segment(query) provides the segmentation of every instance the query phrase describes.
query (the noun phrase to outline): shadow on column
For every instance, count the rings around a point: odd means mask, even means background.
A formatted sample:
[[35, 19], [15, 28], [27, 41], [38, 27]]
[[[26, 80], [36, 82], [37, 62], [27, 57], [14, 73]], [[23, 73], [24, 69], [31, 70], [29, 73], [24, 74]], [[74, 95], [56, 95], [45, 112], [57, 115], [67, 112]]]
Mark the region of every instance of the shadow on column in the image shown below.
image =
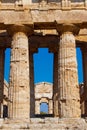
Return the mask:
[[7, 118], [8, 116], [8, 106], [7, 105], [3, 105], [3, 118]]

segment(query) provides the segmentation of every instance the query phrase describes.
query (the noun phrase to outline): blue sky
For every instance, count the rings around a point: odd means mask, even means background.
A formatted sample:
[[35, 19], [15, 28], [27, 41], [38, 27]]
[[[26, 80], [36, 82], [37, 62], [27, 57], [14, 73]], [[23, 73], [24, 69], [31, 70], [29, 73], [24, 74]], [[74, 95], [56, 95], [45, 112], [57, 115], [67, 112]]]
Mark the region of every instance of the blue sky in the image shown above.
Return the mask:
[[[44, 81], [53, 83], [53, 53], [49, 53], [49, 51], [46, 47], [45, 49], [41, 48], [39, 50], [38, 48], [38, 53], [35, 53], [33, 57], [34, 57], [34, 73], [35, 77], [34, 78], [34, 82], [36, 83]], [[81, 52], [79, 48], [77, 48], [76, 51], [77, 51], [77, 55], [78, 67], [79, 83], [83, 82], [83, 74], [82, 65], [82, 61]], [[5, 71], [4, 76], [7, 81], [9, 81], [9, 73], [10, 69], [9, 71], [10, 59], [10, 49], [7, 49], [5, 53], [5, 60], [6, 58], [5, 63]]]
[[44, 48], [40, 48], [39, 50], [38, 48], [38, 53], [34, 54], [34, 70], [35, 78], [34, 76], [35, 82], [34, 80], [35, 83], [44, 81], [53, 83], [53, 53], [49, 53], [48, 51], [49, 51], [47, 48], [43, 49]]
[[[33, 59], [34, 57], [34, 76], [35, 74], [34, 81], [36, 83], [45, 81], [43, 82], [49, 82], [53, 83], [53, 54], [48, 52], [50, 51], [46, 48], [45, 49], [41, 48], [39, 50], [38, 48], [38, 53], [34, 54]], [[79, 48], [76, 49], [77, 55], [78, 71], [79, 78], [78, 76], [79, 83], [83, 82], [83, 74], [82, 65], [82, 61], [81, 52]], [[4, 77], [9, 83], [9, 73], [10, 69], [9, 71], [10, 59], [10, 49], [7, 49], [5, 53], [5, 70]], [[43, 103], [40, 107], [41, 111], [43, 111], [47, 112], [48, 110], [47, 104]]]

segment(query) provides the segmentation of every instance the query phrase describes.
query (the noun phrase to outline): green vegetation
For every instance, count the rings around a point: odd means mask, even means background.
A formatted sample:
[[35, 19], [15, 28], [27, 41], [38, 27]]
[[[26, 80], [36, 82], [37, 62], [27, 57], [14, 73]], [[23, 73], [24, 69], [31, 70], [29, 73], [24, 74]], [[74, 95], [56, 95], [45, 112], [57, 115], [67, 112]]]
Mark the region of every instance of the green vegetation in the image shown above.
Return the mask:
[[40, 113], [41, 115], [48, 114], [46, 112], [41, 111]]

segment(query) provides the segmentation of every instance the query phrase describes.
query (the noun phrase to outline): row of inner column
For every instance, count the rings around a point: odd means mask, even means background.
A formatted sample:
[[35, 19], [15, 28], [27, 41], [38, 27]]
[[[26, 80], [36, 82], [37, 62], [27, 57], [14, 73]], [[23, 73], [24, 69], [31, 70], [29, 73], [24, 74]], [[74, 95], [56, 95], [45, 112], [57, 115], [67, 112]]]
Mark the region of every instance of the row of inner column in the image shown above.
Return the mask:
[[[35, 106], [34, 87], [33, 67], [33, 55], [30, 51], [30, 44], [28, 40], [28, 35], [24, 32], [26, 31], [18, 31], [13, 34], [11, 46], [11, 53], [10, 72], [10, 77], [9, 96], [9, 102], [8, 107], [9, 113], [9, 118], [17, 118], [21, 119], [22, 118], [29, 119], [30, 117], [34, 117], [35, 111]], [[75, 38], [73, 34], [74, 33], [67, 31], [62, 33], [60, 37], [60, 41], [58, 44], [58, 48], [57, 52], [54, 53], [54, 79], [53, 98], [53, 112], [54, 116], [64, 117], [66, 118], [71, 117], [75, 118], [76, 117], [80, 117], [81, 115], [80, 102], [80, 95], [78, 81], [77, 63], [76, 58], [76, 51]], [[3, 90], [4, 74], [3, 69], [4, 71], [4, 50], [0, 49], [0, 76], [0, 85], [1, 89], [0, 94], [0, 108], [1, 110], [1, 105], [3, 101]], [[86, 53], [84, 53], [84, 68], [86, 73], [87, 69], [86, 64], [87, 60], [85, 58], [87, 58]], [[87, 113], [87, 96], [85, 99], [85, 109]], [[86, 81], [87, 76], [85, 76], [85, 85], [87, 81], [87, 79]], [[87, 91], [86, 88], [85, 86], [85, 90]], [[84, 74], [87, 75], [87, 73]]]

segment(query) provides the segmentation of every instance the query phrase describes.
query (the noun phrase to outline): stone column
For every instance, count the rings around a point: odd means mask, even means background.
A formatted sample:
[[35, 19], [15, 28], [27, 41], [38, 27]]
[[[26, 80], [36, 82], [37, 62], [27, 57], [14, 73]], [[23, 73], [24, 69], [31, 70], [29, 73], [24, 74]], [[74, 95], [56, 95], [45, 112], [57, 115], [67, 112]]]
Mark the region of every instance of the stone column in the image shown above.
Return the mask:
[[35, 102], [35, 114], [40, 114], [40, 102], [41, 101], [37, 100]]
[[81, 48], [82, 52], [83, 66], [83, 70], [84, 84], [84, 113], [86, 117], [87, 115], [87, 49], [84, 45], [84, 48]]
[[57, 52], [55, 53], [54, 54], [54, 77], [53, 90], [53, 113], [56, 118], [58, 115], [58, 52]]
[[16, 119], [14, 118], [21, 119], [29, 119], [30, 115], [30, 72], [29, 67], [30, 69], [29, 59], [30, 61], [29, 52], [29, 48], [28, 37], [27, 33], [30, 34], [27, 32], [31, 32], [31, 29], [25, 26], [13, 26], [9, 29], [13, 29], [10, 31], [14, 31], [13, 34], [11, 48], [11, 59], [10, 68], [11, 66], [10, 75], [10, 86], [9, 90], [10, 100], [11, 102], [9, 108], [9, 114], [10, 118]]
[[30, 117], [34, 117], [35, 113], [35, 98], [34, 85], [34, 70], [33, 57], [33, 53], [31, 51], [29, 56], [30, 58]]
[[76, 26], [72, 25], [61, 25], [60, 30], [59, 30], [61, 34], [60, 39], [58, 54], [58, 90], [59, 94], [58, 98], [59, 102], [59, 115], [60, 117], [69, 118], [77, 118], [81, 116], [80, 103], [80, 96], [79, 92], [78, 77], [77, 68], [76, 53], [75, 36], [72, 34], [79, 29], [74, 27]]
[[3, 117], [2, 106], [3, 108], [3, 98], [4, 84], [4, 55], [5, 57], [4, 53], [5, 55], [4, 51], [6, 51], [2, 48], [0, 48], [0, 118]]
[[49, 114], [53, 114], [53, 101], [51, 100], [49, 100], [48, 105], [48, 112]]

